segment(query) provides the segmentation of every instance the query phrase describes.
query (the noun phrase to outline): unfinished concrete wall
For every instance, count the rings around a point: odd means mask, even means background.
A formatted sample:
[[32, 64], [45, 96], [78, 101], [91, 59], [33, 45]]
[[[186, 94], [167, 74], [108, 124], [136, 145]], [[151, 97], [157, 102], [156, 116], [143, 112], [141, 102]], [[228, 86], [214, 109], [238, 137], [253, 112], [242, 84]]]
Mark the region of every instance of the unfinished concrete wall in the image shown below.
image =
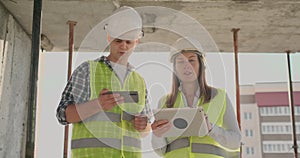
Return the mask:
[[0, 147], [0, 158], [21, 158], [25, 157], [25, 146], [28, 100], [29, 84], [31, 45], [31, 41], [29, 37], [15, 20], [3, 6], [0, 2], [0, 74]]

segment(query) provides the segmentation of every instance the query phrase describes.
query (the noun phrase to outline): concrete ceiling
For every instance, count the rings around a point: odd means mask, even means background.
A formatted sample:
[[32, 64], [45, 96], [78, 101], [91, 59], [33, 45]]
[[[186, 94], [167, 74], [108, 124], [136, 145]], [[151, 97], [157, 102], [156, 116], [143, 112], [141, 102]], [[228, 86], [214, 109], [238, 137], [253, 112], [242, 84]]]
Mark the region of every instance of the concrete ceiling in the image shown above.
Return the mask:
[[[154, 42], [159, 43], [170, 44], [178, 37], [178, 33], [171, 32], [167, 29], [155, 28], [161, 22], [170, 26], [178, 26], [179, 30], [197, 35], [197, 29], [194, 29], [195, 21], [199, 22], [209, 33], [220, 51], [225, 52], [233, 52], [233, 37], [232, 28], [241, 28], [238, 33], [239, 47], [239, 52], [276, 52], [280, 53], [289, 50], [295, 52], [300, 50], [300, 0], [178, 0], [174, 1], [168, 0], [43, 0], [42, 19], [42, 32], [50, 41], [55, 46], [51, 51], [68, 51], [68, 26], [67, 21], [76, 21], [74, 48], [78, 49], [91, 30], [114, 11], [117, 7], [125, 5], [134, 7], [157, 6], [156, 9], [149, 10], [142, 8], [138, 9], [142, 16], [145, 24], [149, 26], [145, 30], [145, 38], [141, 39], [141, 43], [149, 43]], [[0, 1], [11, 13], [22, 26], [28, 34], [31, 34], [33, 7], [33, 0], [0, 0]], [[186, 18], [174, 20], [174, 16], [173, 11], [196, 20], [193, 22], [187, 22]], [[155, 50], [151, 44], [147, 44], [148, 48]], [[161, 7], [166, 7], [164, 12]]]

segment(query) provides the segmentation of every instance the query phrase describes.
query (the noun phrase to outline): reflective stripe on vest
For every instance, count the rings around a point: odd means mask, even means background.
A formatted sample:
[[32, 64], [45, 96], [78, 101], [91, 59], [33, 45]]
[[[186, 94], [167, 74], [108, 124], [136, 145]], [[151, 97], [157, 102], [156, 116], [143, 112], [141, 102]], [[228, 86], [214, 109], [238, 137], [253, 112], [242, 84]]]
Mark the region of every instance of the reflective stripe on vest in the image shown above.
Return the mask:
[[[71, 149], [82, 148], [89, 148], [106, 147], [111, 147], [119, 149], [121, 149], [121, 139], [109, 138], [81, 138], [83, 139], [72, 140]], [[123, 140], [124, 145], [139, 148], [141, 148], [141, 141], [138, 139], [137, 139], [130, 137], [125, 136], [124, 135]]]
[[[221, 156], [227, 158], [239, 158], [240, 154], [239, 152], [229, 152], [222, 148], [209, 144], [192, 143], [191, 146], [191, 152], [194, 153], [209, 154]], [[167, 147], [166, 152], [170, 152], [177, 149], [189, 147], [190, 143], [189, 139], [186, 137], [184, 138], [178, 139], [170, 143]]]
[[[99, 112], [99, 113], [92, 116], [84, 120], [84, 122], [95, 121], [106, 121], [117, 122], [121, 122], [121, 115], [117, 113], [109, 112]], [[122, 120], [131, 121], [134, 119], [134, 115], [128, 114], [130, 113], [123, 112]]]

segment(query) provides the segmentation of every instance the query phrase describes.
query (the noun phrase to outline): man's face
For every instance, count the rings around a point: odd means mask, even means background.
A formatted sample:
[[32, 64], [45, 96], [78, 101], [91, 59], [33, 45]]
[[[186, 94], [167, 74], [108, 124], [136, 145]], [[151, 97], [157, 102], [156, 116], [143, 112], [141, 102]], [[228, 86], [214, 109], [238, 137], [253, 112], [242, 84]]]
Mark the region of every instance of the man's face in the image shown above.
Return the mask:
[[110, 60], [113, 62], [118, 62], [120, 60], [125, 60], [127, 61], [129, 56], [131, 55], [134, 49], [138, 42], [138, 39], [134, 40], [125, 40], [119, 39], [115, 38], [117, 39], [110, 39], [112, 40], [110, 44]]

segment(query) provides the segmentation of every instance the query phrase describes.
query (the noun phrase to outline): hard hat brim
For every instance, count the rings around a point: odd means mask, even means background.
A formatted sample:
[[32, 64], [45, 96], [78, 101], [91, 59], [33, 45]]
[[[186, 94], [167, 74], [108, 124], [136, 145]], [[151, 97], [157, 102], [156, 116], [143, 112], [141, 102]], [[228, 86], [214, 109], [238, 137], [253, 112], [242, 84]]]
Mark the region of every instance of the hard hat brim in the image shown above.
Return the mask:
[[172, 53], [172, 55], [170, 57], [170, 62], [173, 63], [175, 58], [180, 54], [183, 53], [191, 52], [196, 54], [200, 56], [200, 57], [203, 56], [203, 52], [201, 52], [195, 49], [186, 49], [178, 51]]

